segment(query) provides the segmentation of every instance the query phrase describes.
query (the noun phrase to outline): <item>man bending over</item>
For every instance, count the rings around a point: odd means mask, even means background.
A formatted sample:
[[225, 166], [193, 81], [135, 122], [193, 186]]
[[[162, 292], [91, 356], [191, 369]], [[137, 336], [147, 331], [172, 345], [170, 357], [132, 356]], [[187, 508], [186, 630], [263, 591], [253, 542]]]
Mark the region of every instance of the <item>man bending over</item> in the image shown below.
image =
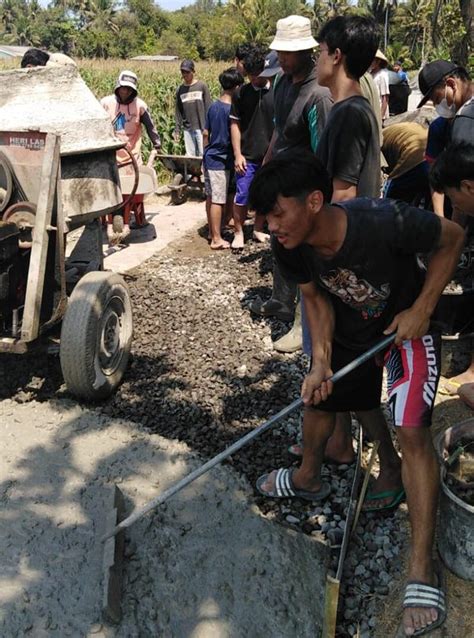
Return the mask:
[[[440, 336], [431, 319], [439, 298], [456, 266], [463, 243], [463, 231], [458, 225], [402, 202], [364, 198], [354, 199], [331, 205], [332, 187], [328, 173], [318, 159], [309, 154], [301, 155], [285, 154], [271, 161], [256, 175], [250, 190], [250, 202], [257, 214], [266, 215], [276, 262], [286, 276], [299, 284], [304, 300], [312, 342], [312, 365], [303, 383], [302, 394], [305, 405], [303, 428], [303, 459], [299, 469], [279, 469], [261, 477], [256, 484], [260, 492], [270, 497], [283, 498], [294, 496], [313, 501], [326, 499], [331, 489], [321, 479], [321, 468], [326, 444], [334, 430], [336, 413], [354, 411], [371, 439], [380, 441], [379, 451], [381, 470], [388, 464], [396, 468], [396, 455], [387, 427], [377, 418], [382, 385], [382, 368], [372, 359], [332, 387], [328, 379], [332, 374], [390, 333], [396, 333], [395, 344], [384, 353], [384, 362], [387, 369], [389, 402], [402, 453], [401, 477], [394, 474], [391, 480], [402, 482], [406, 491], [412, 532], [411, 556], [402, 622], [406, 636], [442, 623], [446, 615], [444, 597], [432, 561], [432, 554], [439, 480], [438, 467], [429, 429], [439, 375]], [[426, 274], [419, 264], [417, 253], [431, 253]]]

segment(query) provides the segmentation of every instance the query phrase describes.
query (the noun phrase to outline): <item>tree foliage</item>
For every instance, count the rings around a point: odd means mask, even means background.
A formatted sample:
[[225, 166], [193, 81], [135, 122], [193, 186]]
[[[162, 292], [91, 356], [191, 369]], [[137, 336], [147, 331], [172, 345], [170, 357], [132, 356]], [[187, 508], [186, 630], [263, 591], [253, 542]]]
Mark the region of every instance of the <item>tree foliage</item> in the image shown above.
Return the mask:
[[473, 0], [330, 0], [226, 0], [196, 0], [192, 5], [175, 12], [164, 11], [152, 0], [52, 0], [47, 7], [41, 6], [37, 0], [0, 0], [0, 41], [6, 44], [40, 46], [53, 50], [60, 50], [79, 57], [131, 57], [138, 54], [173, 54], [183, 57], [210, 59], [232, 59], [236, 44], [247, 41], [268, 45], [273, 37], [277, 20], [293, 13], [310, 17], [315, 34], [326, 20], [336, 15], [354, 13], [374, 16], [388, 42], [387, 52], [390, 58], [403, 58], [407, 67], [415, 67], [434, 56], [450, 58], [467, 65], [474, 39]]

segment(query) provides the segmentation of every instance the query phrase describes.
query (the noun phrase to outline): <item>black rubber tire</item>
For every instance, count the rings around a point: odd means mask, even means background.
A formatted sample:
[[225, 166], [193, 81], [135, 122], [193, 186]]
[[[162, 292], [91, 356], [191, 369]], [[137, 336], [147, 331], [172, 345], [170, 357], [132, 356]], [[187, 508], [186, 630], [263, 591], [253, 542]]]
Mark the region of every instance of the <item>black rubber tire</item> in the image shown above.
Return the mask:
[[131, 303], [128, 288], [121, 276], [115, 273], [94, 271], [86, 274], [76, 285], [69, 299], [61, 330], [60, 353], [60, 361], [65, 382], [70, 392], [80, 398], [90, 401], [99, 401], [111, 395], [120, 383], [127, 366], [132, 342], [133, 327]]
[[[173, 205], [179, 205], [183, 203], [187, 200], [188, 193], [187, 192], [187, 186], [183, 186], [185, 187], [175, 190], [171, 190], [171, 201]], [[174, 177], [172, 183], [173, 186], [178, 186], [182, 184], [184, 180], [183, 175], [177, 172]]]

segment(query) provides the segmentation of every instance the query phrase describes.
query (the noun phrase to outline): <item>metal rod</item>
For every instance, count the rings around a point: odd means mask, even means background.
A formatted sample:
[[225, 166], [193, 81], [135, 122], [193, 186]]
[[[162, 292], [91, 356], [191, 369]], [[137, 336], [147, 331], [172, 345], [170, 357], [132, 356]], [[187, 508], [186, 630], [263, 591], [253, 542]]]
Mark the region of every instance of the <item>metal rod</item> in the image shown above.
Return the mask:
[[[129, 527], [146, 514], [214, 467], [243, 447], [252, 440], [272, 427], [276, 423], [297, 409], [303, 407], [303, 400], [299, 397], [289, 405], [220, 453], [153, 499], [122, 521], [113, 529], [102, 537], [103, 542], [112, 536], [116, 535], [120, 530]], [[395, 333], [387, 337], [338, 371], [330, 379], [333, 383], [338, 381], [350, 372], [371, 358], [378, 352], [392, 343], [395, 338]]]

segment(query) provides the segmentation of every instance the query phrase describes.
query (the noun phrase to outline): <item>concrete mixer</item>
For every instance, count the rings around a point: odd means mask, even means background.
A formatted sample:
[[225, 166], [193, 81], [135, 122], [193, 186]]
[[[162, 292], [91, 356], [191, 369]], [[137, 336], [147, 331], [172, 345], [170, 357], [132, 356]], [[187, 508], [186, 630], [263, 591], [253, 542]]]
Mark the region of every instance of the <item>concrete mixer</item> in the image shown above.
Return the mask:
[[[59, 351], [62, 371], [68, 390], [85, 400], [99, 400], [109, 395], [119, 384], [127, 365], [132, 339], [132, 314], [128, 288], [120, 275], [103, 271], [101, 216], [119, 211], [124, 206], [116, 162], [116, 150], [124, 145], [114, 135], [107, 115], [73, 66], [54, 66], [1, 72], [0, 123], [0, 352], [23, 354], [40, 344], [51, 331], [61, 326]], [[65, 243], [68, 232], [84, 226], [81, 240], [87, 259], [74, 260], [74, 256], [66, 257]], [[73, 269], [75, 277], [67, 277]]]

